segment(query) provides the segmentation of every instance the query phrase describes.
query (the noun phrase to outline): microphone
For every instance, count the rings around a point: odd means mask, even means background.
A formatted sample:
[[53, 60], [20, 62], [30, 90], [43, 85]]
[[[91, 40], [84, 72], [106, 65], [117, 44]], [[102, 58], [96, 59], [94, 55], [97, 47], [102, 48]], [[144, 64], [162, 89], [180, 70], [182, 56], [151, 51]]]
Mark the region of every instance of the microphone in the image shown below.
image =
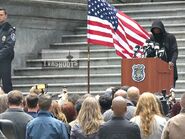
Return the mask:
[[159, 49], [160, 49], [159, 44], [160, 43], [155, 43], [154, 48], [156, 57], [158, 57]]
[[137, 54], [140, 48], [140, 46], [138, 45], [136, 45], [133, 50], [134, 52], [133, 58], [134, 56], [134, 58], [137, 57]]
[[165, 51], [163, 48], [159, 50], [158, 53], [159, 56], [158, 57], [160, 58], [164, 55]]

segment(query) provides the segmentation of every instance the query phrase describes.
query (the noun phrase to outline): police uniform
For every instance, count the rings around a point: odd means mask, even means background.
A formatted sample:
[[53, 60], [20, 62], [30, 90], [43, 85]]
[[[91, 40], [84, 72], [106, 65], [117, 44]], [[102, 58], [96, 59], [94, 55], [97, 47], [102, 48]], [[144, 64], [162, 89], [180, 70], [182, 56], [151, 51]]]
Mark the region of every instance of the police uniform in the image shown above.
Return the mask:
[[14, 48], [16, 39], [15, 38], [15, 28], [13, 28], [8, 22], [4, 22], [6, 23], [0, 24], [0, 79], [2, 79], [2, 87], [5, 93], [7, 93], [12, 90], [11, 73], [11, 64], [14, 57]]

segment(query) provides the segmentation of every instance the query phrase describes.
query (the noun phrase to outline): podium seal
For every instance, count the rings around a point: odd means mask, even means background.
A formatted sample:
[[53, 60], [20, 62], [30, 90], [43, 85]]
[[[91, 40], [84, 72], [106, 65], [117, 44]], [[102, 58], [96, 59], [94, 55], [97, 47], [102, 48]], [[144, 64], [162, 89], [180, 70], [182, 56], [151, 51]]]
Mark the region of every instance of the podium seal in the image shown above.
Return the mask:
[[137, 82], [142, 82], [145, 78], [145, 66], [142, 64], [134, 64], [132, 67], [132, 79]]

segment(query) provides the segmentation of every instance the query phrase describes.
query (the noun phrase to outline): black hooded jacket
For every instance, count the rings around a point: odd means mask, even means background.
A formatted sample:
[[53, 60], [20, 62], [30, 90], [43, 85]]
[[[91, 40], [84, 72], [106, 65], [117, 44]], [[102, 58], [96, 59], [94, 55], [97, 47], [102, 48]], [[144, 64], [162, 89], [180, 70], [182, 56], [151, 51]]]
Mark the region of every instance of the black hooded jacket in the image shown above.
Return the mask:
[[[151, 30], [152, 34], [150, 40], [154, 42], [158, 42], [160, 47], [161, 48], [159, 49], [164, 48], [167, 55], [167, 59], [164, 60], [167, 62], [172, 62], [174, 65], [174, 80], [176, 81], [178, 77], [176, 65], [176, 61], [178, 57], [178, 49], [176, 39], [174, 35], [170, 33], [166, 32], [164, 25], [160, 20], [155, 20], [152, 24]], [[161, 32], [160, 34], [155, 34], [153, 31], [154, 28], [158, 28], [162, 31]]]

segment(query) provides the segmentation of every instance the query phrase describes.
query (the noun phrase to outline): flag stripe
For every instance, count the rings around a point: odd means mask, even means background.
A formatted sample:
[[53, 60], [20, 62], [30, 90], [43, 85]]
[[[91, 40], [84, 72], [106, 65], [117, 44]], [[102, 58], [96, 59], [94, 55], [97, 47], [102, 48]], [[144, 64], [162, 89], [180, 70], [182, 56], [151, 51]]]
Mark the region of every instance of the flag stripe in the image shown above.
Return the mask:
[[116, 54], [122, 57], [123, 58], [132, 58], [134, 54], [133, 50], [136, 45], [140, 45], [141, 46], [145, 43], [146, 39], [149, 39], [149, 35], [147, 31], [146, 31], [134, 20], [125, 14], [121, 11], [119, 11], [112, 6], [105, 1], [107, 0], [88, 0], [88, 15], [87, 20], [88, 18], [87, 25], [87, 39], [88, 43], [115, 47], [116, 51]]

